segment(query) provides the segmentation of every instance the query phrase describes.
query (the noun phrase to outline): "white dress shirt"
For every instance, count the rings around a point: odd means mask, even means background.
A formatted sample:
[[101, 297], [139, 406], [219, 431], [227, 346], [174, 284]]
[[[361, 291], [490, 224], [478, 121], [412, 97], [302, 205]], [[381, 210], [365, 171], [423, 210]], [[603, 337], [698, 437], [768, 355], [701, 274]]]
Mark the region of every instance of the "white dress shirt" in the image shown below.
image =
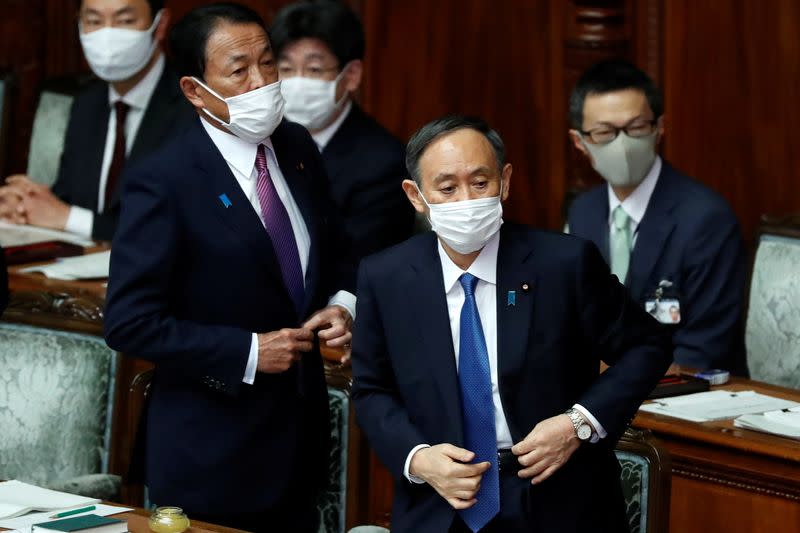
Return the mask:
[[[206, 119], [202, 118], [201, 123], [215, 145], [222, 155], [245, 195], [264, 225], [264, 221], [257, 189], [258, 174], [255, 164], [258, 145], [243, 140], [229, 133], [224, 132], [210, 124]], [[297, 245], [304, 281], [308, 265], [310, 249], [310, 237], [302, 214], [293, 197], [279, 166], [271, 140], [268, 138], [262, 143], [265, 147], [268, 170], [277, 193], [287, 211]], [[243, 381], [249, 384], [254, 383], [258, 359], [258, 340], [257, 333], [253, 332], [248, 360]], [[355, 296], [347, 291], [339, 291], [329, 299], [329, 305], [341, 305], [355, 318]]]
[[311, 134], [312, 138], [316, 144], [320, 152], [321, 153], [341, 126], [344, 121], [349, 114], [352, 108], [352, 101], [348, 100], [343, 111], [336, 120], [326, 127], [315, 133]]
[[[489, 240], [473, 263], [468, 267], [467, 272], [479, 279], [475, 291], [475, 299], [486, 344], [489, 361], [493, 400], [495, 427], [498, 450], [512, 448], [513, 442], [503, 409], [499, 388], [498, 376], [497, 323], [496, 295], [497, 291], [496, 272], [500, 233], [498, 232]], [[465, 294], [459, 280], [464, 271], [453, 262], [439, 241], [438, 250], [442, 270], [455, 357], [456, 369], [459, 365], [460, 339], [460, 320], [461, 310], [465, 301]], [[606, 436], [606, 432], [599, 423], [585, 408], [577, 404], [573, 406], [582, 413], [592, 424], [597, 432], [592, 437], [593, 443]], [[427, 444], [421, 444], [414, 447], [407, 456], [404, 468], [405, 477], [416, 484], [424, 481], [409, 473], [412, 456], [420, 449], [431, 446]]]
[[610, 185], [607, 185], [609, 205], [609, 216], [608, 220], [609, 230], [609, 242], [613, 239], [613, 235], [617, 230], [613, 222], [613, 213], [615, 208], [621, 205], [626, 214], [629, 216], [629, 223], [630, 235], [632, 235], [631, 244], [631, 250], [634, 247], [638, 236], [638, 227], [645, 214], [650, 200], [658, 180], [662, 166], [662, 159], [657, 155], [651, 168], [643, 180], [630, 195], [624, 201], [620, 202]]
[[[130, 152], [150, 100], [163, 73], [165, 66], [164, 54], [160, 53], [155, 63], [142, 80], [123, 96], [120, 96], [110, 83], [108, 93], [110, 112], [101, 170], [98, 194], [97, 212], [102, 213], [105, 208], [105, 190], [116, 141], [116, 114], [114, 108], [116, 102], [121, 101], [129, 106], [125, 126], [126, 156]], [[66, 231], [86, 237], [91, 237], [93, 228], [94, 214], [91, 210], [77, 206], [71, 206], [69, 215], [65, 227]]]

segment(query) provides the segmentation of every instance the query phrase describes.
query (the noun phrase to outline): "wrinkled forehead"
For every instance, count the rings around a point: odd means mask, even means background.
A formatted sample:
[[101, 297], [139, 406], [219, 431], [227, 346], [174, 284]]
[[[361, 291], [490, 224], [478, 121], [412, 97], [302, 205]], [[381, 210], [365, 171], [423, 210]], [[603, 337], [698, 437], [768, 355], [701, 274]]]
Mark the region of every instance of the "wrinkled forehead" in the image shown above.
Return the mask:
[[240, 61], [257, 59], [265, 53], [271, 51], [269, 40], [265, 30], [259, 25], [254, 23], [239, 23], [235, 24], [222, 20], [216, 23], [210, 31], [205, 50], [206, 65], [221, 68], [228, 64]]
[[423, 180], [434, 180], [438, 177], [444, 175], [455, 177], [468, 177], [479, 171], [497, 174], [497, 160], [494, 150], [489, 141], [481, 132], [468, 128], [464, 128], [443, 134], [430, 143], [421, 156], [419, 162], [419, 170]]

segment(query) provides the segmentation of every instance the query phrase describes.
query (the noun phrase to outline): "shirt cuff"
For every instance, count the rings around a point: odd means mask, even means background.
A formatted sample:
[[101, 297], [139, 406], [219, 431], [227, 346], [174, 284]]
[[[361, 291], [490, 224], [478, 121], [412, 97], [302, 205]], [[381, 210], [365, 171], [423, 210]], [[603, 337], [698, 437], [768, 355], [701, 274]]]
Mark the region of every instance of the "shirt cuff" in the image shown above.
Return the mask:
[[252, 385], [254, 382], [257, 366], [258, 358], [258, 335], [253, 332], [250, 350], [244, 376], [242, 382]]
[[594, 428], [590, 441], [592, 443], [596, 443], [601, 439], [606, 437], [607, 433], [603, 427], [595, 417], [585, 408], [579, 404], [575, 404], [573, 408], [580, 412], [590, 423]]
[[338, 305], [346, 309], [350, 314], [352, 319], [355, 320], [356, 316], [355, 307], [356, 309], [356, 296], [349, 292], [348, 291], [340, 290], [331, 297], [328, 302], [328, 305]]
[[430, 445], [426, 444], [421, 444], [416, 446], [412, 449], [408, 455], [404, 465], [404, 476], [411, 482], [417, 484], [423, 484], [426, 482], [420, 478], [416, 476], [411, 475], [409, 470], [411, 461], [415, 453], [421, 449], [426, 448], [430, 448]]
[[87, 238], [91, 238], [93, 226], [94, 213], [88, 209], [76, 206], [70, 206], [70, 211], [65, 226], [65, 231]]

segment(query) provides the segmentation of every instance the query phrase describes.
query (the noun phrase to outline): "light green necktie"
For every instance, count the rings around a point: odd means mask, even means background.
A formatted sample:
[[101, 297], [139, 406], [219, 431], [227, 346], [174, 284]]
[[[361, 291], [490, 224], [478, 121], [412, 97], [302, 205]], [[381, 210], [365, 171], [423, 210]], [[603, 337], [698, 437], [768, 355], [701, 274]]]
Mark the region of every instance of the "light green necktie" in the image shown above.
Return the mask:
[[612, 214], [612, 219], [615, 231], [611, 232], [610, 245], [611, 271], [617, 276], [621, 283], [625, 283], [629, 267], [631, 250], [631, 245], [630, 218], [620, 204], [614, 210]]

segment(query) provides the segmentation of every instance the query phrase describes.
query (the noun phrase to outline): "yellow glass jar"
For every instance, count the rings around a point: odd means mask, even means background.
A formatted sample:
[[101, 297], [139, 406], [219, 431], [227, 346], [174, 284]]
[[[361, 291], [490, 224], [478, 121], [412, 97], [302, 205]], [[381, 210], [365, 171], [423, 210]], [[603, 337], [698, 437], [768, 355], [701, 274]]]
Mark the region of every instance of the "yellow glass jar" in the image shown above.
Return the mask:
[[150, 530], [156, 533], [180, 533], [186, 530], [190, 527], [190, 522], [187, 516], [180, 507], [157, 507], [149, 519], [149, 526]]

